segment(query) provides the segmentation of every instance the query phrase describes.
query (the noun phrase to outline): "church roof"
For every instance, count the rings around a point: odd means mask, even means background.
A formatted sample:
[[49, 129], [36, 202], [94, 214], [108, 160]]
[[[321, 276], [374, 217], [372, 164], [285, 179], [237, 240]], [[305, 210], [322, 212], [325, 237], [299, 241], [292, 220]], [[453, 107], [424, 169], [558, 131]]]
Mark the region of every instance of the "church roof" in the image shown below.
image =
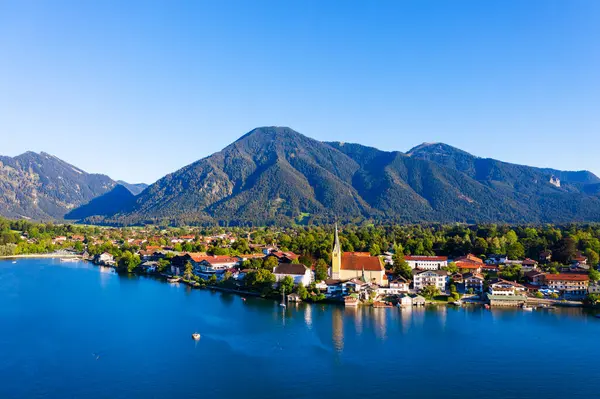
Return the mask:
[[379, 257], [370, 256], [363, 253], [345, 252], [342, 254], [341, 267], [342, 270], [355, 270], [360, 271], [364, 269], [366, 271], [380, 271], [384, 270], [383, 264]]

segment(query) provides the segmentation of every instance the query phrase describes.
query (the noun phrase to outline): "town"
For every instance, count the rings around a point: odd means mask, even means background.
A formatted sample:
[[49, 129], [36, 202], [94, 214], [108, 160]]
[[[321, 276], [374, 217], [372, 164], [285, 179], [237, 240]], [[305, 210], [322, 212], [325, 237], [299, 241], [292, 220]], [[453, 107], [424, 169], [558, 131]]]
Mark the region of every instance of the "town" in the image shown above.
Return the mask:
[[[415, 238], [413, 227], [406, 238], [396, 233], [396, 242], [362, 244], [356, 233], [378, 232], [374, 228], [358, 229], [347, 228], [348, 234], [334, 226], [330, 229], [322, 228], [256, 229], [252, 231], [240, 228], [219, 228], [215, 234], [196, 228], [110, 228], [51, 225], [4, 221], [0, 255], [11, 256], [52, 253], [67, 259], [69, 254], [124, 273], [137, 273], [156, 276], [174, 283], [182, 283], [198, 288], [213, 288], [242, 294], [278, 298], [284, 296], [286, 302], [335, 302], [349, 306], [368, 305], [376, 307], [405, 306], [420, 306], [427, 303], [478, 304], [497, 307], [566, 306], [597, 305], [600, 291], [597, 253], [589, 247], [586, 252], [578, 250], [572, 237], [558, 240], [555, 252], [562, 262], [555, 262], [552, 250], [540, 249], [535, 260], [524, 256], [524, 249], [515, 231], [507, 227], [499, 228], [507, 232], [486, 241], [477, 236], [469, 252], [455, 256], [432, 254], [433, 245], [425, 233], [422, 239]], [[506, 241], [507, 254], [480, 253], [488, 241]], [[598, 240], [588, 229], [586, 243], [592, 247]], [[434, 235], [448, 235], [443, 228], [430, 228]], [[444, 246], [456, 246], [457, 237], [450, 237]], [[568, 260], [557, 245], [567, 245]], [[535, 229], [526, 228], [520, 232], [533, 236]], [[369, 245], [371, 251], [360, 251], [365, 245]], [[574, 236], [583, 233], [570, 228]], [[460, 227], [468, 231], [477, 227]], [[303, 244], [294, 246], [294, 239]]]

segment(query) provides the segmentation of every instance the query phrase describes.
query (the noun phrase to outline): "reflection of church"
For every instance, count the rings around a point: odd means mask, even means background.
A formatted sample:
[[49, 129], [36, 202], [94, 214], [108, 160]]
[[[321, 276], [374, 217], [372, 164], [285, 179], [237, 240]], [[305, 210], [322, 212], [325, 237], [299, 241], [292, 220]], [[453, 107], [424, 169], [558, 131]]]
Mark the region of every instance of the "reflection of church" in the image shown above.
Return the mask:
[[385, 275], [385, 270], [383, 262], [380, 257], [372, 256], [368, 253], [364, 252], [342, 252], [339, 240], [338, 230], [336, 225], [335, 230], [334, 245], [332, 255], [331, 278], [335, 280], [340, 280], [345, 281], [355, 278], [359, 279], [364, 278], [365, 282], [377, 284], [381, 286], [388, 286], [388, 281]]

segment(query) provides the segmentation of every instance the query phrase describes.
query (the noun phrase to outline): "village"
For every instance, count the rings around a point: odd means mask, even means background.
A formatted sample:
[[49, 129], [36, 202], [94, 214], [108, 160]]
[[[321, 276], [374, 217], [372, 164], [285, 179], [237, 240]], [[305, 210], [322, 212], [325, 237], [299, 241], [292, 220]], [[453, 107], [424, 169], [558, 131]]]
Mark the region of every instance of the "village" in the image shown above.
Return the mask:
[[[215, 245], [223, 249], [235, 247], [240, 238], [230, 233], [201, 237], [196, 234], [180, 235], [169, 239], [168, 245], [152, 245], [160, 240], [155, 237], [111, 241], [112, 248], [125, 247], [129, 249], [125, 255], [116, 256], [108, 251], [93, 254], [105, 243], [91, 240], [89, 244], [83, 235], [59, 236], [52, 240], [58, 244], [80, 243], [82, 257], [102, 266], [112, 267], [120, 271], [158, 276], [172, 283], [182, 283], [198, 288], [213, 288], [242, 294], [276, 298], [284, 297], [286, 302], [315, 302], [324, 301], [343, 304], [349, 307], [365, 305], [376, 307], [408, 307], [429, 304], [450, 304], [458, 306], [472, 304], [490, 307], [519, 307], [528, 310], [534, 307], [581, 306], [600, 293], [600, 284], [589, 277], [597, 272], [584, 255], [578, 253], [569, 265], [564, 265], [554, 273], [544, 272], [540, 266], [551, 261], [552, 253], [542, 250], [538, 260], [526, 259], [510, 259], [505, 255], [490, 254], [484, 259], [469, 253], [459, 257], [412, 255], [398, 257], [388, 251], [375, 255], [368, 252], [342, 251], [338, 230], [336, 225], [330, 263], [324, 271], [319, 264], [303, 264], [301, 255], [281, 249], [275, 244], [244, 244], [252, 253], [220, 255], [183, 250], [199, 242], [214, 249]], [[409, 276], [395, 273], [394, 261], [403, 263], [411, 271]], [[518, 271], [514, 278], [506, 277], [512, 271]]]

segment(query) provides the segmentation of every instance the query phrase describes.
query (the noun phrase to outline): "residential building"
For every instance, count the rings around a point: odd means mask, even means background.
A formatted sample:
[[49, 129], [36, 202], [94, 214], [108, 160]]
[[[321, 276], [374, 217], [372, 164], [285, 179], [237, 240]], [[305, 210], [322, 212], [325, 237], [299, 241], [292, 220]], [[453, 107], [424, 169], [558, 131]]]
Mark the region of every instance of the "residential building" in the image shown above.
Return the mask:
[[104, 252], [103, 254], [97, 255], [94, 262], [100, 265], [106, 265], [111, 266], [115, 265], [115, 261], [113, 255], [107, 252]]
[[526, 291], [525, 287], [518, 283], [501, 279], [495, 279], [491, 281], [488, 289], [487, 298], [491, 306], [504, 306], [515, 307], [520, 306], [526, 303], [527, 299], [525, 292]]
[[474, 273], [480, 273], [484, 264], [483, 260], [472, 254], [467, 255], [456, 259], [454, 261], [459, 270], [465, 270]]
[[545, 284], [549, 289], [558, 290], [563, 294], [569, 296], [584, 296], [588, 291], [589, 281], [589, 277], [587, 274], [571, 273], [561, 273], [557, 274], [545, 274], [544, 279]]
[[268, 256], [273, 256], [277, 258], [280, 263], [291, 263], [298, 260], [300, 256], [292, 252], [273, 251], [275, 252], [271, 252]]
[[393, 295], [398, 295], [409, 292], [409, 285], [410, 281], [398, 275], [394, 280], [389, 281], [389, 287], [383, 287], [378, 290], [378, 293], [382, 294]]
[[468, 273], [463, 276], [464, 280], [465, 291], [472, 289], [474, 293], [483, 293], [483, 288], [484, 278], [481, 274], [475, 273]]
[[526, 273], [532, 271], [537, 270], [538, 266], [538, 262], [529, 258], [526, 258], [526, 259], [522, 261], [521, 268], [522, 266], [522, 271]]
[[525, 273], [525, 278], [533, 285], [540, 286], [544, 284], [545, 284], [544, 278], [545, 274], [545, 273], [538, 271], [534, 270]]
[[405, 260], [409, 266], [413, 269], [428, 270], [439, 270], [442, 268], [447, 266], [448, 262], [448, 258], [444, 256], [405, 256]]
[[440, 291], [445, 292], [449, 279], [448, 273], [443, 270], [434, 270], [436, 271], [429, 270], [421, 271], [415, 270], [413, 276], [413, 285], [414, 289], [418, 291], [422, 289], [427, 286], [432, 286], [437, 287]]
[[302, 264], [286, 263], [280, 263], [279, 265], [273, 268], [273, 273], [275, 276], [277, 282], [279, 282], [286, 277], [290, 277], [293, 279], [295, 286], [301, 283], [305, 286], [308, 286], [312, 281], [312, 273], [311, 269]]

